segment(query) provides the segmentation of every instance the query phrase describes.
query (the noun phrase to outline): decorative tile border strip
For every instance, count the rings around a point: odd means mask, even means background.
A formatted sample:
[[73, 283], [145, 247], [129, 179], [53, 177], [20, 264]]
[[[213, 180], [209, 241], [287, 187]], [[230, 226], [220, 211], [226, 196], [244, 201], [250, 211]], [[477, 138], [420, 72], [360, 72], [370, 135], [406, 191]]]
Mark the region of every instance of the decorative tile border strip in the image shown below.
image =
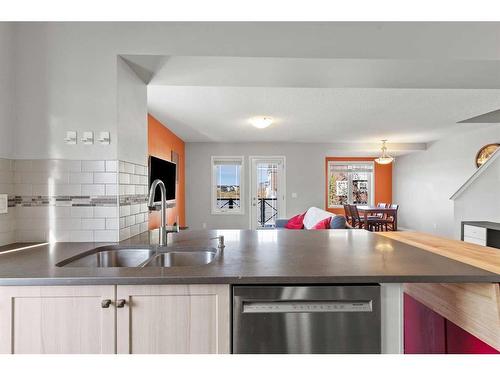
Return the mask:
[[127, 195], [123, 196], [119, 196], [119, 205], [121, 206], [125, 205], [140, 204], [146, 203], [148, 199], [148, 195]]
[[33, 207], [56, 206], [88, 207], [116, 207], [118, 203], [116, 194], [115, 196], [97, 196], [93, 197], [87, 196], [17, 196], [9, 197], [8, 203], [9, 207]]

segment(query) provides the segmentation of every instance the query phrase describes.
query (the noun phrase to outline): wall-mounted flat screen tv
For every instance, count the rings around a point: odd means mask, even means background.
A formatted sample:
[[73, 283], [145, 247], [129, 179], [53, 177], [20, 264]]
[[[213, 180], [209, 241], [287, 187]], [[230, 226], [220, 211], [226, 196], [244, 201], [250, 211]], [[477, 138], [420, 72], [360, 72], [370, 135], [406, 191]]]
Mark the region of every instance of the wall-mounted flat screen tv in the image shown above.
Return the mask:
[[[158, 158], [153, 156], [149, 156], [149, 190], [154, 180], [159, 179], [164, 183], [166, 190], [166, 200], [171, 200], [175, 199], [176, 183], [176, 164], [169, 161]], [[155, 202], [161, 201], [161, 196], [160, 189], [157, 187], [155, 195]]]

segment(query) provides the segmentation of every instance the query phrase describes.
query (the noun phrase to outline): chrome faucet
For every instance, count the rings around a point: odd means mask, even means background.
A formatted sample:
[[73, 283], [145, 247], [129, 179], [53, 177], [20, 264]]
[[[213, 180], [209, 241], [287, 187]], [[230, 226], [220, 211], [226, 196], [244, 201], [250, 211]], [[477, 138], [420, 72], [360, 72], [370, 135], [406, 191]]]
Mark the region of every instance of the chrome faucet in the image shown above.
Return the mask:
[[223, 253], [225, 247], [224, 236], [222, 235], [218, 235], [220, 236], [217, 236], [209, 239], [212, 240], [218, 240], [218, 247], [221, 253]]
[[161, 199], [160, 221], [159, 236], [159, 246], [167, 246], [167, 230], [165, 217], [166, 213], [166, 189], [164, 184], [160, 179], [155, 179], [152, 184], [149, 192], [148, 205], [150, 208], [154, 208], [155, 204], [154, 199], [156, 190], [158, 186], [160, 187]]

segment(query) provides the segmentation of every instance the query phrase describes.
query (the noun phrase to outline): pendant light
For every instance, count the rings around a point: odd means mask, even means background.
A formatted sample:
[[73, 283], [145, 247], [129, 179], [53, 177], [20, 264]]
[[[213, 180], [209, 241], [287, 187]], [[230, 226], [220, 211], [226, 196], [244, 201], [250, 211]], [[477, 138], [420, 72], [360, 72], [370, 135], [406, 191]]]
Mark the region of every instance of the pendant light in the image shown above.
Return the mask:
[[392, 162], [393, 162], [394, 158], [387, 153], [387, 148], [386, 144], [387, 140], [382, 140], [381, 155], [381, 156], [375, 159], [375, 162], [382, 165], [389, 164]]

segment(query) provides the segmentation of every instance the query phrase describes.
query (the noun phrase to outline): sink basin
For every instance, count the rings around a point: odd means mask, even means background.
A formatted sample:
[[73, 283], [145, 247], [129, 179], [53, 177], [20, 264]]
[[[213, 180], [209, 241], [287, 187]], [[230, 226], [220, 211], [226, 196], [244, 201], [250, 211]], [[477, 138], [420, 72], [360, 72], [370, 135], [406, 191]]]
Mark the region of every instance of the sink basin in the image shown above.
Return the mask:
[[108, 246], [103, 246], [67, 259], [55, 264], [59, 267], [140, 267], [145, 262], [156, 254], [156, 250], [154, 248], [142, 247], [130, 247]]
[[158, 254], [145, 264], [145, 267], [167, 267], [190, 266], [197, 266], [206, 265], [213, 262], [217, 254], [217, 250], [213, 247], [208, 249], [193, 251], [170, 251]]

